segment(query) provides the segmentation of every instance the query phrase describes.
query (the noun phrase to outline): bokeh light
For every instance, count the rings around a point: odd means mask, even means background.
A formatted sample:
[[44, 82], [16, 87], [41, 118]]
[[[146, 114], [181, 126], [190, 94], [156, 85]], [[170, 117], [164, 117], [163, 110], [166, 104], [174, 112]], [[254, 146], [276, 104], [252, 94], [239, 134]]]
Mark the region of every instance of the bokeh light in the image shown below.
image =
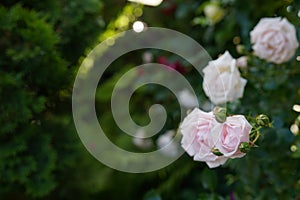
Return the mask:
[[143, 31], [145, 27], [144, 23], [140, 21], [137, 21], [133, 23], [133, 30], [138, 33], [142, 32]]

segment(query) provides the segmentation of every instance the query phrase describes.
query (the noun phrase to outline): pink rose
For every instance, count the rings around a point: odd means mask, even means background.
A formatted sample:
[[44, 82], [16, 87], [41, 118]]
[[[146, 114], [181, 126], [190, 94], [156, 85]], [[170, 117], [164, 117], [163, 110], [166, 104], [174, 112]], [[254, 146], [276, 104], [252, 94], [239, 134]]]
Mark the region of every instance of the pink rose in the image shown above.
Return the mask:
[[257, 56], [268, 61], [278, 64], [283, 63], [287, 61], [292, 58], [295, 52], [299, 45], [297, 40], [295, 27], [284, 18], [276, 17], [278, 18], [262, 18], [259, 22], [255, 27], [250, 33], [251, 38], [251, 42], [254, 44], [252, 48]]
[[219, 131], [222, 125], [216, 121], [212, 112], [206, 113], [197, 108], [195, 108], [183, 121], [180, 127], [181, 132], [183, 136], [181, 144], [183, 148], [189, 155], [194, 157], [194, 160], [206, 162], [210, 168], [216, 167], [225, 163], [227, 159], [223, 156], [218, 156], [212, 153], [212, 150], [215, 146], [218, 139]]
[[246, 153], [242, 153], [239, 149], [239, 146], [241, 142], [249, 142], [249, 135], [252, 128], [252, 127], [249, 123], [245, 118], [244, 116], [240, 115], [234, 115], [236, 116], [227, 117], [225, 122], [222, 124], [222, 128], [220, 134], [219, 142], [216, 144], [216, 148], [226, 157], [235, 158], [243, 157]]
[[[227, 117], [226, 121], [222, 123], [217, 122], [213, 113], [212, 112], [206, 113], [197, 108], [195, 108], [183, 121], [180, 127], [181, 132], [183, 137], [181, 143], [184, 150], [197, 161], [201, 161], [206, 162], [209, 167], [212, 168], [217, 167], [225, 163], [228, 158], [238, 158], [246, 155], [240, 151], [239, 148], [241, 142], [249, 142], [249, 135], [252, 128], [248, 121], [242, 115], [238, 115]], [[213, 153], [214, 150], [221, 154], [219, 156]]]

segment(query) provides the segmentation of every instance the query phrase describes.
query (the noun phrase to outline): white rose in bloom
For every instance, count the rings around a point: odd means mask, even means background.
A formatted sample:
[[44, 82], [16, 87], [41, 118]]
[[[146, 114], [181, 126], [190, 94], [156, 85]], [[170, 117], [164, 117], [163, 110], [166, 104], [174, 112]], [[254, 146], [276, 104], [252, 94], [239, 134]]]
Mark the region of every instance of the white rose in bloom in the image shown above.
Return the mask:
[[203, 83], [203, 87], [204, 91], [213, 103], [217, 105], [220, 104], [235, 100], [243, 96], [244, 88], [247, 82], [245, 79], [241, 78], [240, 73], [236, 65], [236, 60], [232, 58], [232, 57], [227, 50], [225, 53], [216, 60], [209, 62], [207, 66], [203, 69], [204, 76]]
[[247, 61], [248, 63], [247, 59], [248, 60], [246, 56], [241, 56], [243, 57], [238, 58], [236, 62], [238, 67], [243, 68], [247, 68]]
[[142, 58], [144, 63], [151, 63], [153, 60], [153, 54], [150, 52], [145, 52], [144, 54], [143, 52]]
[[171, 143], [175, 135], [175, 131], [174, 130], [170, 130], [165, 133], [159, 136], [157, 140], [157, 145], [162, 153], [163, 154], [170, 157], [176, 157], [178, 155], [179, 151], [179, 144], [173, 143]]
[[181, 103], [184, 107], [188, 108], [191, 108], [198, 107], [198, 101], [196, 97], [196, 96], [193, 95], [189, 90], [185, 89], [181, 91], [180, 91], [178, 95], [179, 95], [179, 98], [178, 98], [180, 105]]
[[221, 20], [222, 20], [225, 14], [224, 10], [218, 5], [214, 3], [209, 3], [211, 4], [206, 5], [204, 9], [204, 13], [208, 21], [211, 25], [213, 25], [217, 23]]
[[284, 18], [276, 17], [278, 18], [262, 18], [259, 22], [255, 27], [250, 33], [251, 38], [251, 42], [254, 44], [252, 48], [253, 48], [255, 54], [259, 57], [266, 60], [274, 63], [279, 64], [283, 63], [291, 59], [299, 45], [297, 40], [295, 27]]
[[134, 145], [141, 149], [148, 149], [152, 147], [153, 145], [153, 143], [151, 139], [149, 138], [142, 138], [146, 136], [146, 134], [145, 130], [141, 128], [140, 130], [139, 128], [135, 134], [135, 137], [133, 137], [132, 141]]

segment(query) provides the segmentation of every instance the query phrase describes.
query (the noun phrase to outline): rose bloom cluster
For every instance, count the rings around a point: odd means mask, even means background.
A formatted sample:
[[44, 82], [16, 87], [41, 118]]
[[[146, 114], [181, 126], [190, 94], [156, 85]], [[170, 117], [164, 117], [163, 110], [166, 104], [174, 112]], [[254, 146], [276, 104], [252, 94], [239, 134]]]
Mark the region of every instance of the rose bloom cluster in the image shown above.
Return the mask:
[[[250, 33], [251, 41], [253, 45], [254, 54], [260, 58], [272, 63], [280, 64], [289, 61], [294, 56], [299, 44], [297, 40], [295, 27], [284, 18], [275, 17], [277, 18], [262, 18]], [[209, 62], [207, 66], [203, 70], [204, 75], [203, 84], [203, 88], [205, 93], [215, 105], [219, 105], [236, 100], [242, 97], [247, 81], [241, 77], [238, 67], [246, 67], [247, 63], [247, 58], [244, 56], [238, 59], [233, 58], [227, 50], [224, 54], [217, 59]]]
[[252, 127], [243, 115], [236, 115], [227, 117], [225, 122], [221, 123], [217, 121], [213, 112], [204, 112], [197, 108], [195, 108], [183, 121], [180, 127], [180, 130], [183, 136], [182, 141], [182, 146], [187, 153], [191, 156], [193, 156], [194, 160], [206, 162], [210, 168], [217, 167], [225, 163], [228, 158], [239, 158], [244, 156], [245, 154], [240, 151], [239, 147], [242, 142], [249, 142], [249, 135], [251, 131]]
[[[240, 147], [242, 143], [250, 143], [249, 139], [252, 127], [243, 115], [235, 115], [227, 117], [223, 123], [216, 119], [216, 115], [212, 112], [205, 112], [195, 108], [183, 121], [180, 128], [183, 137], [181, 144], [184, 150], [197, 161], [205, 161], [210, 168], [217, 167], [225, 163], [228, 158], [238, 158], [242, 157], [246, 154], [240, 151]], [[280, 64], [289, 61], [294, 55], [299, 45], [296, 35], [295, 27], [284, 18], [262, 18], [250, 33], [253, 53], [260, 58], [276, 64]], [[244, 56], [237, 60], [232, 57], [227, 50], [224, 54], [217, 59], [209, 62], [203, 70], [204, 75], [203, 80], [203, 89], [205, 93], [214, 105], [222, 105], [236, 100], [243, 97], [244, 89], [248, 80], [241, 77], [238, 67], [247, 67], [247, 57]]]

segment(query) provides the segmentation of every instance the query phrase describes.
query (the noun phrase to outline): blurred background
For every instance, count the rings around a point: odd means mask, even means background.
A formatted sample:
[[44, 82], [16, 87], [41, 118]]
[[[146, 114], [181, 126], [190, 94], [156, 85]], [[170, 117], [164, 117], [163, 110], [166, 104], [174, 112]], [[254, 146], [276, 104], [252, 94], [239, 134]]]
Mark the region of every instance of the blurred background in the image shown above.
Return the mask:
[[[85, 57], [97, 44], [120, 32], [131, 29], [137, 32], [146, 31], [147, 27], [160, 27], [172, 29], [188, 35], [201, 44], [214, 59], [227, 50], [236, 58], [250, 54], [251, 48], [249, 33], [262, 17], [286, 17], [296, 27], [298, 42], [300, 37], [300, 0], [254, 0], [250, 1], [236, 0], [150, 0], [146, 1], [104, 0], [1, 0], [0, 6], [0, 199], [143, 199], [147, 200], [176, 199], [300, 199], [300, 139], [299, 135], [300, 113], [300, 54], [299, 49], [293, 59], [286, 64], [278, 66], [253, 57], [248, 63], [248, 68], [242, 69], [241, 73], [248, 81], [243, 99], [235, 102], [228, 108], [233, 112], [247, 115], [264, 113], [270, 116], [275, 128], [264, 130], [258, 147], [243, 158], [229, 161], [226, 165], [216, 169], [208, 169], [205, 163], [195, 162], [185, 154], [169, 166], [157, 171], [143, 174], [131, 174], [114, 170], [102, 164], [90, 155], [78, 137], [72, 117], [71, 101], [73, 85], [78, 68]], [[137, 152], [148, 152], [164, 145], [166, 139], [159, 136], [173, 137], [180, 122], [179, 103], [171, 92], [159, 85], [149, 85], [139, 88], [131, 99], [130, 111], [134, 120], [142, 126], [150, 122], [147, 113], [150, 106], [158, 102], [166, 107], [168, 118], [166, 124], [159, 134], [150, 139], [136, 140], [122, 132], [115, 124], [110, 108], [111, 93], [115, 84], [124, 73], [135, 66], [150, 62], [164, 64], [184, 75], [194, 87], [203, 110], [210, 110], [210, 103], [202, 90], [202, 78], [189, 63], [180, 57], [169, 52], [155, 49], [144, 49], [125, 54], [111, 64], [100, 81], [96, 96], [96, 108], [100, 123], [109, 138], [117, 145], [127, 150]], [[183, 101], [187, 109], [194, 106], [196, 101], [190, 100], [186, 101], [188, 94], [183, 94]], [[137, 134], [144, 134], [140, 130]]]

